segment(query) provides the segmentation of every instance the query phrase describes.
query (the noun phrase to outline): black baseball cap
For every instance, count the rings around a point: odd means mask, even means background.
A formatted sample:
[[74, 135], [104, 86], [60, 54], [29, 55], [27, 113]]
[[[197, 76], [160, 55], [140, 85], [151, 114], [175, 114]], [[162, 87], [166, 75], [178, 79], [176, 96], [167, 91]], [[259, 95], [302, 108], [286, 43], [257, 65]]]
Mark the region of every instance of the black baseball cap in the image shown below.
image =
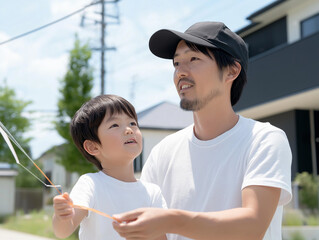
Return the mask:
[[178, 43], [182, 40], [184, 40], [192, 43], [210, 48], [216, 48], [221, 49], [229, 54], [238, 60], [242, 67], [247, 74], [248, 56], [248, 50], [246, 44], [242, 38], [235, 33], [230, 30], [224, 23], [220, 22], [200, 22], [196, 23], [187, 29], [184, 33], [173, 30], [165, 29], [160, 30], [154, 33], [151, 37], [149, 41], [149, 47], [152, 53], [157, 56], [162, 58], [169, 59], [173, 59]]

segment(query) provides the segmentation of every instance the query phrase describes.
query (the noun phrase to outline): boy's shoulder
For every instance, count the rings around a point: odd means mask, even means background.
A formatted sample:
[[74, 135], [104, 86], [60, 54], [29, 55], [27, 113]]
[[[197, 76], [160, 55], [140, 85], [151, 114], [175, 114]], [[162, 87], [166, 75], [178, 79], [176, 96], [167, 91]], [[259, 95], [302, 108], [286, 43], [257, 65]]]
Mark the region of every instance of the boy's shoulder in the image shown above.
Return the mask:
[[146, 188], [155, 189], [160, 189], [158, 185], [144, 180], [142, 179], [138, 179], [139, 183]]
[[141, 179], [138, 179], [139, 183], [144, 187], [142, 188], [145, 188], [149, 194], [157, 194], [155, 193], [161, 192], [161, 191], [160, 187], [156, 184], [149, 182], [146, 181]]
[[79, 177], [79, 181], [87, 182], [86, 181], [92, 182], [92, 181], [94, 182], [102, 177], [100, 172], [94, 172], [92, 173], [86, 173], [82, 175]]

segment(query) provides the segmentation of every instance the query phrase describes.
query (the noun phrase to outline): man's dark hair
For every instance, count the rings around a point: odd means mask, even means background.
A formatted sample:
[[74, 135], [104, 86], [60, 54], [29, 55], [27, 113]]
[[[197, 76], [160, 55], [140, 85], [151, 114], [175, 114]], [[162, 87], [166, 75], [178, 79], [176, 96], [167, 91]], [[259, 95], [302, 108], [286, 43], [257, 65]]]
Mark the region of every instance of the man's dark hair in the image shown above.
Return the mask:
[[95, 142], [99, 144], [101, 143], [98, 137], [98, 129], [100, 125], [106, 114], [108, 114], [111, 116], [115, 114], [121, 114], [123, 113], [132, 118], [136, 120], [136, 123], [138, 123], [137, 117], [134, 106], [123, 98], [115, 95], [100, 95], [96, 97], [83, 104], [79, 110], [77, 111], [72, 119], [70, 126], [70, 132], [73, 140], [76, 146], [85, 158], [96, 166], [100, 170], [102, 170], [102, 166], [98, 159], [91, 155], [84, 149], [83, 144], [85, 140], [90, 140]]
[[[191, 49], [198, 52], [198, 51], [201, 52], [207, 56], [211, 58], [213, 57], [211, 55], [212, 53], [216, 61], [218, 67], [221, 72], [225, 67], [230, 66], [234, 66], [236, 61], [240, 63], [240, 61], [221, 49], [215, 48], [208, 48], [204, 46], [197, 45], [193, 43], [189, 42], [186, 41], [187, 46]], [[231, 89], [231, 103], [233, 107], [238, 101], [240, 97], [243, 90], [243, 88], [247, 81], [247, 76], [245, 71], [242, 66], [240, 74], [238, 76], [233, 82]]]

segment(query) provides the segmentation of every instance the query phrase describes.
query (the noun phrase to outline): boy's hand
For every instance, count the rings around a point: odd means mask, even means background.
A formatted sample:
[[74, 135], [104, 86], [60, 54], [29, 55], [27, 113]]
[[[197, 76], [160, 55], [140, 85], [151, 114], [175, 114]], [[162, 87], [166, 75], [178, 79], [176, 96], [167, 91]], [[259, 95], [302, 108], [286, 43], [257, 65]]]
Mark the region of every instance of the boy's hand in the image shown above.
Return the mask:
[[55, 215], [58, 219], [63, 220], [68, 220], [72, 219], [75, 213], [74, 212], [74, 208], [72, 207], [73, 203], [71, 199], [68, 194], [69, 193], [64, 193], [64, 194], [56, 196], [53, 200], [53, 204]]

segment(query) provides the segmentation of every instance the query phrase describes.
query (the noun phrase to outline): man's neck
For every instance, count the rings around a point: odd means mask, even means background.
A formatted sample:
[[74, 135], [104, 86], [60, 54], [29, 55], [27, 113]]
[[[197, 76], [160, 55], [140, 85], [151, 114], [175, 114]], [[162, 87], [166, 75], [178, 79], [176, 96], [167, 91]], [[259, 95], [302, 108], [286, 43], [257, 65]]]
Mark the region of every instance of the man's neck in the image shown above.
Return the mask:
[[238, 121], [239, 117], [233, 110], [231, 106], [213, 106], [207, 105], [202, 109], [193, 113], [194, 119], [194, 133], [197, 138], [201, 140], [210, 140], [215, 138], [229, 130], [235, 126]]

